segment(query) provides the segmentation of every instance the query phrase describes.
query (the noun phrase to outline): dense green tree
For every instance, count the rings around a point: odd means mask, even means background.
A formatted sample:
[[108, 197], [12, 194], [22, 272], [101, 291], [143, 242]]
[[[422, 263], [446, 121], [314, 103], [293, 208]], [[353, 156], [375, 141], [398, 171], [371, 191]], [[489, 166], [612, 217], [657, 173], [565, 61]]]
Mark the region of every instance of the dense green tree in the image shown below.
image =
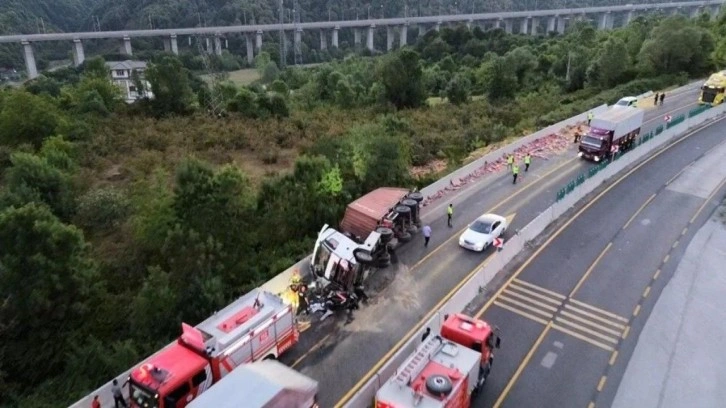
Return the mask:
[[156, 62], [151, 64], [146, 71], [145, 75], [151, 85], [154, 96], [152, 103], [155, 109], [156, 115], [181, 114], [186, 114], [192, 111], [196, 108], [196, 103], [189, 80], [188, 74], [178, 58], [166, 55], [162, 57]]
[[83, 320], [89, 313], [87, 301], [97, 279], [97, 273], [89, 255], [82, 233], [75, 227], [63, 224], [42, 204], [30, 203], [18, 208], [11, 207], [0, 212], [0, 298], [4, 299], [0, 307], [0, 319], [3, 323], [0, 332], [0, 369], [6, 372], [10, 380], [26, 387], [37, 385], [43, 380], [61, 372], [72, 335], [83, 324]]
[[0, 142], [12, 145], [23, 143], [30, 143], [39, 147], [45, 138], [53, 134], [61, 121], [61, 117], [52, 100], [42, 96], [37, 96], [25, 91], [14, 91], [5, 96], [0, 114]]
[[596, 83], [604, 87], [612, 87], [622, 82], [630, 67], [628, 54], [625, 42], [618, 38], [614, 37], [607, 40], [597, 59], [593, 62], [592, 70], [594, 77], [591, 79]]
[[259, 115], [259, 109], [257, 100], [258, 98], [257, 94], [245, 87], [239, 89], [235, 96], [228, 104], [228, 110], [241, 113], [244, 117], [254, 118]]
[[379, 67], [379, 78], [385, 89], [385, 96], [388, 101], [398, 108], [410, 108], [419, 106], [424, 102], [425, 96], [423, 85], [423, 76], [418, 53], [410, 49], [403, 48], [403, 50], [384, 56]]
[[648, 39], [644, 42], [639, 54], [641, 67], [646, 74], [675, 74], [680, 72], [701, 73], [709, 67], [707, 63], [709, 57], [714, 48], [712, 35], [704, 29], [692, 25], [684, 18], [670, 18], [663, 21], [653, 29]]
[[469, 80], [465, 75], [458, 73], [451, 79], [447, 85], [446, 92], [446, 96], [450, 102], [456, 105], [461, 104], [465, 102], [469, 99], [470, 93], [471, 84]]
[[515, 93], [517, 89], [517, 78], [515, 73], [508, 67], [505, 57], [496, 57], [484, 63], [477, 71], [477, 80], [484, 86], [490, 99], [495, 100], [512, 97]]

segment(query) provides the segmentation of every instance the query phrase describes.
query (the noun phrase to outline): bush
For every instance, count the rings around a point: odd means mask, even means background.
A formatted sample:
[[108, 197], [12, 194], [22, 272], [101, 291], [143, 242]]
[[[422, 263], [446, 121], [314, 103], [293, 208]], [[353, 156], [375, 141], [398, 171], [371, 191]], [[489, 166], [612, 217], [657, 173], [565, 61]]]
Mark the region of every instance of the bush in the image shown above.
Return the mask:
[[99, 231], [118, 226], [123, 219], [128, 215], [130, 205], [129, 201], [123, 193], [114, 188], [101, 188], [89, 191], [79, 199], [77, 220], [80, 225], [89, 229]]

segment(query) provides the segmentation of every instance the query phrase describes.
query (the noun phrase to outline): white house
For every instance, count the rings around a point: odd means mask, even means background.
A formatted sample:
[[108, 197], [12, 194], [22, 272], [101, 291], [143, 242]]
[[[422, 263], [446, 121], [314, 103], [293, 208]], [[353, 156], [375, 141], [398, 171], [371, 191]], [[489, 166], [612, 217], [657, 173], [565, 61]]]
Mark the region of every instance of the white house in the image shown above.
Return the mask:
[[[127, 61], [110, 62], [106, 62], [106, 65], [110, 71], [112, 81], [120, 88], [127, 103], [132, 103], [137, 100], [143, 98], [153, 98], [153, 94], [151, 91], [151, 86], [149, 82], [144, 79], [144, 72], [148, 64], [143, 61], [139, 61], [125, 60]], [[134, 72], [138, 74], [144, 88], [141, 92], [137, 89]]]

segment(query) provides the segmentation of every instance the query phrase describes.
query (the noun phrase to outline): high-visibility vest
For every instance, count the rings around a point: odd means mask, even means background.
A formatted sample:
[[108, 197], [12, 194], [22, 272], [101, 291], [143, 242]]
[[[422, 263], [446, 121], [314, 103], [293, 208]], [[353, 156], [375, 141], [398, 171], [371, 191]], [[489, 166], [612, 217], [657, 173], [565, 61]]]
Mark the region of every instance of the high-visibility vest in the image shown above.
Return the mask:
[[526, 157], [525, 155], [524, 162], [526, 164], [531, 164], [531, 156], [527, 155]]
[[518, 174], [519, 170], [519, 167], [516, 165], [514, 165], [512, 169], [513, 173], [514, 174]]
[[447, 213], [450, 215], [454, 214], [453, 213], [453, 207], [449, 206], [447, 209]]
[[592, 119], [593, 117], [593, 113], [589, 112], [591, 113], [588, 113], [588, 119]]
[[513, 159], [514, 159], [512, 155], [511, 155], [507, 157], [507, 162], [508, 164], [512, 164], [513, 163]]

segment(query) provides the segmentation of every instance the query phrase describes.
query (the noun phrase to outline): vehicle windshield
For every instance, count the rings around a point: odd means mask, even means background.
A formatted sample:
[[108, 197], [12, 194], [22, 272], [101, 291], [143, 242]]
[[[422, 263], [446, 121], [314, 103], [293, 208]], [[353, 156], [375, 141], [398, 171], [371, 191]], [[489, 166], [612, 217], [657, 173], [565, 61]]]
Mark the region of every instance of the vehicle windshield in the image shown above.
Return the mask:
[[703, 87], [702, 90], [702, 101], [708, 103], [713, 102], [717, 94], [722, 93], [723, 89], [719, 88], [715, 88]]
[[326, 241], [322, 241], [318, 247], [313, 260], [312, 261], [312, 267], [316, 275], [320, 277], [324, 275], [328, 261], [330, 258], [332, 250], [328, 246]]
[[582, 138], [581, 143], [587, 146], [597, 148], [601, 148], [602, 146], [602, 140], [589, 135], [586, 135], [586, 136]]
[[621, 106], [629, 106], [630, 102], [629, 100], [620, 99], [616, 104], [616, 105]]
[[159, 404], [157, 399], [155, 396], [156, 394], [141, 386], [131, 381], [130, 384], [131, 389], [130, 394], [131, 399], [132, 403], [138, 407], [145, 408], [158, 408]]
[[490, 221], [484, 220], [477, 220], [468, 228], [472, 230], [473, 231], [479, 233], [486, 234], [490, 233], [492, 223]]

